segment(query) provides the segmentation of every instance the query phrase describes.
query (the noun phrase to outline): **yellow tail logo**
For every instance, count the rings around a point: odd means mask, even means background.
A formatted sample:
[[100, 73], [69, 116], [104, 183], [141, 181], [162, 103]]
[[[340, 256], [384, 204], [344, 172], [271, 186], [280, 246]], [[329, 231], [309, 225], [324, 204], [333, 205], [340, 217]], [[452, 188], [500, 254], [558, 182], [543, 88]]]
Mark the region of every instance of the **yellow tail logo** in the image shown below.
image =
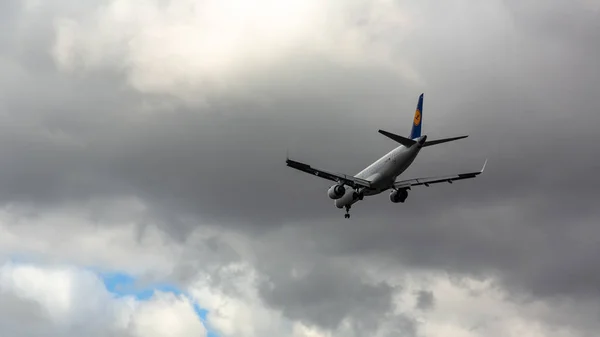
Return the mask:
[[417, 109], [415, 113], [414, 120], [414, 125], [417, 126], [420, 124], [421, 120], [421, 113], [419, 109]]

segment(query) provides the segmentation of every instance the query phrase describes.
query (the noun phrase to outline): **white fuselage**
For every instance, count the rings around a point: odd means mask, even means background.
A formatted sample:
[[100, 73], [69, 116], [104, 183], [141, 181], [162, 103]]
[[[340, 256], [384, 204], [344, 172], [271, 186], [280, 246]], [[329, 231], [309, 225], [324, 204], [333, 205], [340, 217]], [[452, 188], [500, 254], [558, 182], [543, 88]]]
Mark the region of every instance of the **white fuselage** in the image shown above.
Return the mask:
[[[399, 146], [382, 157], [354, 176], [371, 182], [371, 188], [365, 189], [361, 192], [366, 196], [376, 195], [391, 188], [399, 175], [405, 171], [412, 163], [422, 148], [424, 142], [427, 136], [423, 136], [416, 139], [417, 143], [408, 148], [403, 145]], [[352, 205], [360, 200], [352, 197], [356, 191], [351, 188], [346, 188], [344, 196], [334, 201], [335, 207], [340, 208]]]

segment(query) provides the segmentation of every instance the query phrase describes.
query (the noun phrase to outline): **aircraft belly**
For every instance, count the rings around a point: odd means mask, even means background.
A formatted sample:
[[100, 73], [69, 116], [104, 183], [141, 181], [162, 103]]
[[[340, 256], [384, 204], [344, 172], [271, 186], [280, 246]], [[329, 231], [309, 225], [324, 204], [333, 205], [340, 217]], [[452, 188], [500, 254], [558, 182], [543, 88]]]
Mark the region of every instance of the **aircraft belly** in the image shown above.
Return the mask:
[[[398, 176], [408, 168], [417, 156], [419, 149], [393, 153], [391, 157], [383, 158], [358, 174], [357, 177], [367, 180], [371, 182], [371, 188], [362, 190], [363, 196], [371, 196], [379, 194], [390, 189]], [[343, 197], [334, 201], [335, 207], [340, 208], [352, 205], [360, 200], [353, 197], [355, 190], [348, 187]]]
[[394, 179], [402, 173], [412, 164], [416, 157], [419, 151], [417, 150], [418, 151], [413, 151], [404, 153], [398, 156], [395, 160], [397, 166], [394, 171], [393, 174], [393, 179]]

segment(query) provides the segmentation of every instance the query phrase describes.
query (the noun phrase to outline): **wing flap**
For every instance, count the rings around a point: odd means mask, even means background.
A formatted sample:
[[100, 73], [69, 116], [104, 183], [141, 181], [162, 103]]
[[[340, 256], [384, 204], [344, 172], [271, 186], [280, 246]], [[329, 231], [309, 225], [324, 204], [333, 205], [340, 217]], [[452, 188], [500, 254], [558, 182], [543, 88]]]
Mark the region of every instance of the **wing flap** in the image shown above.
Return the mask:
[[455, 181], [467, 179], [474, 178], [479, 175], [483, 172], [488, 161], [486, 160], [481, 170], [476, 172], [462, 173], [454, 175], [443, 176], [437, 177], [431, 177], [411, 179], [406, 180], [398, 181], [394, 183], [394, 189], [400, 189], [407, 188], [412, 186], [416, 186], [423, 185], [428, 186], [431, 184], [442, 183], [444, 182], [451, 183]]
[[290, 159], [286, 159], [287, 166], [291, 167], [300, 171], [323, 178], [329, 180], [337, 182], [341, 182], [345, 184], [354, 188], [363, 187], [369, 188], [371, 185], [369, 181], [352, 176], [344, 174], [336, 173], [314, 168], [307, 164], [296, 161]]

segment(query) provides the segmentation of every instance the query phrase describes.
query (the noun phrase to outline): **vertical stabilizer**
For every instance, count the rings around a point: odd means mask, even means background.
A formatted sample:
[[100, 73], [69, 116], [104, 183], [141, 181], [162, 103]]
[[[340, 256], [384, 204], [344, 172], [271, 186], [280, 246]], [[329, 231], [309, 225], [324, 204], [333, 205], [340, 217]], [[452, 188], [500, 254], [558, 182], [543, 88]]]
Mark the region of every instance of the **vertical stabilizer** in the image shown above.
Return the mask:
[[418, 102], [413, 121], [410, 137], [410, 139], [415, 139], [421, 136], [422, 117], [423, 105], [423, 98], [424, 94], [422, 93], [419, 97], [419, 98]]

